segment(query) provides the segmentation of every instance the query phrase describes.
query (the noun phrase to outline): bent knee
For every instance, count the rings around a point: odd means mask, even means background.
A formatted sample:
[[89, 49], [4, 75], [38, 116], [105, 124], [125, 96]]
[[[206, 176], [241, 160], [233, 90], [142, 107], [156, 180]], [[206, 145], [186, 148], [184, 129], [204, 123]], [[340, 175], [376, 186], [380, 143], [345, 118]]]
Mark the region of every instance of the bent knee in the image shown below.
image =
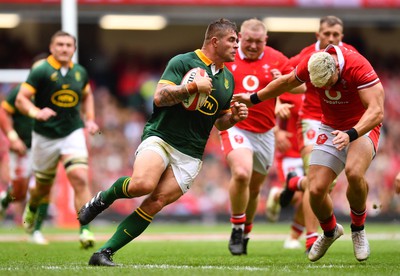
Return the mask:
[[249, 183], [251, 177], [251, 173], [253, 172], [247, 170], [244, 168], [237, 168], [232, 171], [232, 176], [237, 182], [242, 183]]
[[157, 183], [154, 183], [146, 178], [144, 178], [136, 177], [135, 179], [131, 179], [130, 183], [128, 187], [128, 191], [129, 195], [136, 197], [149, 194], [154, 191], [155, 187], [156, 187]]
[[353, 168], [346, 168], [345, 171], [346, 177], [350, 184], [351, 183], [357, 183], [361, 182], [364, 177], [359, 171]]

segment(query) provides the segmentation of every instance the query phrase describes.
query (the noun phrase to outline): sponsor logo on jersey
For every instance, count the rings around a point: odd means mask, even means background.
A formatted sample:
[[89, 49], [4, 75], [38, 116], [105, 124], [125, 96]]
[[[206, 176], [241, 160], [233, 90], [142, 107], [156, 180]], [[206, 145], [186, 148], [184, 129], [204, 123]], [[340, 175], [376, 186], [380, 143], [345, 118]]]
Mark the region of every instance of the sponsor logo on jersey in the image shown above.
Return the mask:
[[[335, 91], [325, 90], [325, 94], [328, 99], [333, 100], [339, 100], [341, 97], [341, 92], [339, 91]], [[336, 95], [333, 94], [336, 93]]]
[[254, 91], [258, 89], [260, 82], [258, 78], [256, 76], [252, 75], [248, 75], [244, 77], [242, 83], [245, 90], [250, 91]]
[[217, 112], [219, 106], [217, 101], [213, 96], [209, 95], [207, 99], [203, 105], [198, 111], [206, 115], [212, 116], [213, 115]]
[[52, 95], [51, 100], [52, 103], [57, 106], [65, 108], [72, 107], [76, 106], [77, 105], [79, 101], [79, 97], [77, 93], [75, 91], [71, 90], [60, 90], [58, 91]]

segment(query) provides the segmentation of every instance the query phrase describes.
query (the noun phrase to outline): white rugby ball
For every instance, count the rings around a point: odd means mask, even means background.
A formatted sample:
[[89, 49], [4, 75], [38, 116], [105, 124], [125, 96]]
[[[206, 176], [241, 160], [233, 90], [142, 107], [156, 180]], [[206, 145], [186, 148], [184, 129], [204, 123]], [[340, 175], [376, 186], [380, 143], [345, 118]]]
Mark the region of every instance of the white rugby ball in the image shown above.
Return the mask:
[[[195, 93], [186, 99], [182, 101], [183, 106], [188, 110], [193, 111], [200, 109], [205, 103], [208, 97], [208, 95], [203, 93]], [[208, 75], [204, 69], [200, 68], [193, 68], [187, 72], [182, 80], [181, 84], [186, 84], [194, 81], [195, 78], [197, 74], [200, 74], [200, 76], [208, 76]]]

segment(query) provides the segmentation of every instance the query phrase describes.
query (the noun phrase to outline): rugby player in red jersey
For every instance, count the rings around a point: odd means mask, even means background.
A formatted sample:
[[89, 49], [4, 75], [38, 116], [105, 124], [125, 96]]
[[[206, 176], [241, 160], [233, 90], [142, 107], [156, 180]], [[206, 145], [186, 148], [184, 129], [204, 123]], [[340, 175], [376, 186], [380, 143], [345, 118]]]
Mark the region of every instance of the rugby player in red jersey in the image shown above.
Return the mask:
[[333, 242], [343, 234], [343, 227], [336, 222], [332, 200], [329, 194], [330, 185], [344, 169], [348, 182], [347, 197], [350, 206], [351, 228], [354, 253], [357, 261], [365, 261], [369, 256], [370, 250], [364, 227], [366, 216], [366, 203], [368, 192], [368, 184], [365, 178], [365, 174], [377, 151], [380, 129], [384, 112], [384, 90], [379, 78], [370, 63], [360, 54], [344, 47], [329, 45], [324, 51], [317, 52], [302, 60], [292, 72], [277, 79], [259, 91], [250, 95], [245, 93], [234, 95], [233, 101], [245, 103], [250, 106], [275, 97], [304, 83], [310, 82], [317, 88], [322, 110], [321, 125], [318, 131], [317, 140], [312, 151], [308, 176], [311, 208], [317, 217], [324, 232], [315, 242], [308, 254], [308, 258], [312, 261], [317, 261], [324, 255]]

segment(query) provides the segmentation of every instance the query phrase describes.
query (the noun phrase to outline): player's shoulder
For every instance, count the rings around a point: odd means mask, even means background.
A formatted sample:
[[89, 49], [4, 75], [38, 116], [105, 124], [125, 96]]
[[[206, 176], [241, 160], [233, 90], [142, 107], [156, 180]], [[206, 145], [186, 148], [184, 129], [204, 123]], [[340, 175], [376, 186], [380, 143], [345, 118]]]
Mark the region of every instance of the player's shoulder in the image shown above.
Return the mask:
[[170, 62], [177, 62], [175, 61], [184, 62], [190, 62], [198, 59], [197, 54], [196, 56], [195, 52], [187, 52], [185, 53], [181, 53], [174, 56], [170, 59]]
[[343, 41], [341, 47], [343, 47], [349, 50], [356, 52], [358, 52], [358, 50], [353, 46], [344, 42]]
[[313, 44], [307, 46], [302, 49], [298, 54], [299, 55], [303, 55], [301, 56], [307, 55], [311, 53], [319, 50], [317, 46], [317, 43], [313, 43]]
[[76, 71], [77, 70], [85, 72], [88, 70], [81, 64], [77, 63], [73, 63], [73, 67]]

